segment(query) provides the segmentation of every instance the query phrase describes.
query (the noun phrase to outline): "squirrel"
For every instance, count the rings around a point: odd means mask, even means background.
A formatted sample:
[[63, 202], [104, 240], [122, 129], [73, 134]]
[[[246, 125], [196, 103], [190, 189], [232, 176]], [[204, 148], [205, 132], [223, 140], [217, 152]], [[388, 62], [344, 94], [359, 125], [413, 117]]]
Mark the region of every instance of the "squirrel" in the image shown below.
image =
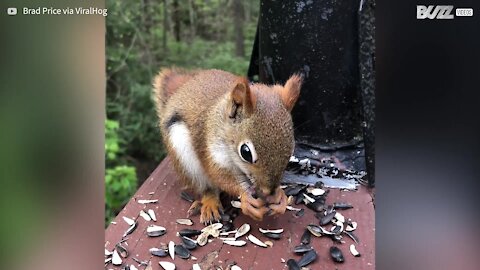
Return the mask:
[[200, 222], [207, 223], [220, 220], [223, 209], [219, 196], [221, 191], [240, 198], [242, 212], [256, 220], [261, 220], [265, 215], [284, 214], [287, 204], [287, 197], [279, 184], [290, 157], [293, 153], [295, 144], [291, 111], [299, 96], [303, 77], [296, 74], [292, 75], [284, 85], [268, 85], [257, 83], [250, 84], [247, 79], [221, 70], [196, 70], [190, 71], [173, 68], [160, 70], [153, 81], [153, 99], [159, 119], [159, 126], [167, 151], [182, 182], [202, 196], [200, 201], [195, 201], [189, 209], [189, 214], [200, 207]]

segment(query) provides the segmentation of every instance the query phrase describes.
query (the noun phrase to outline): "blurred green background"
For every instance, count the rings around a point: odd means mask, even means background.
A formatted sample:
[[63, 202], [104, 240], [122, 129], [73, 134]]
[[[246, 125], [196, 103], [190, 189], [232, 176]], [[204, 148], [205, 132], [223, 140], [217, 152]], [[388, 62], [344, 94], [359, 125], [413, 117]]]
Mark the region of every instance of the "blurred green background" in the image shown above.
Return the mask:
[[213, 68], [225, 70], [241, 75], [246, 75], [256, 30], [259, 11], [259, 0], [153, 0], [125, 1], [107, 0], [108, 16], [106, 22], [107, 91], [106, 95], [105, 150], [106, 167], [105, 184], [105, 221], [107, 226], [137, 189], [166, 155], [157, 126], [157, 118], [151, 98], [151, 84], [153, 78], [160, 68], [172, 66], [187, 68]]

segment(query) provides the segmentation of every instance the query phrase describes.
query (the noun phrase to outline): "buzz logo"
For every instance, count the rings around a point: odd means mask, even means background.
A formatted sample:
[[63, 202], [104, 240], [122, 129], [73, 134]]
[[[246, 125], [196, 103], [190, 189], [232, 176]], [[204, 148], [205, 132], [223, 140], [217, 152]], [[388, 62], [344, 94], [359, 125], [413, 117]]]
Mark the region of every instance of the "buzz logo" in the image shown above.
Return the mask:
[[451, 5], [440, 5], [436, 6], [432, 5], [427, 6], [421, 5], [417, 5], [417, 19], [427, 19], [425, 18], [432, 19], [454, 19], [454, 15], [452, 14], [453, 6]]

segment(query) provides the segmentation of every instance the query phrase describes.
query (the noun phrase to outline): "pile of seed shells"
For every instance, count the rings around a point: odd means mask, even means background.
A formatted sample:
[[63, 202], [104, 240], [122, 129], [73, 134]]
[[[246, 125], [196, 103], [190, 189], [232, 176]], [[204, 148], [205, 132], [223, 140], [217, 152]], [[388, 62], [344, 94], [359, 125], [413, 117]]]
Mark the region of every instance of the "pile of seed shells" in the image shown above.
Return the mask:
[[[208, 225], [199, 230], [190, 228], [185, 228], [175, 233], [179, 238], [177, 242], [171, 241], [168, 243], [161, 243], [157, 246], [149, 249], [151, 255], [159, 257], [170, 257], [173, 261], [177, 258], [195, 261], [198, 259], [192, 255], [192, 251], [199, 247], [204, 246], [216, 239], [218, 239], [224, 243], [233, 246], [241, 247], [247, 244], [247, 240], [252, 243], [259, 246], [264, 247], [272, 246], [273, 242], [267, 241], [263, 242], [252, 234], [245, 235], [250, 232], [250, 224], [245, 224], [233, 231], [233, 219], [239, 214], [239, 210], [235, 206], [229, 205], [222, 214], [221, 222]], [[122, 239], [115, 246], [113, 250], [109, 250], [105, 249], [105, 267], [111, 264], [115, 266], [120, 266], [122, 270], [136, 270], [143, 265], [142, 269], [149, 270], [153, 269], [150, 260], [141, 260], [135, 257], [131, 257], [138, 265], [125, 263], [129, 255], [127, 240], [129, 235], [137, 229], [139, 222], [153, 222], [157, 221], [155, 213], [152, 209], [140, 211], [137, 218], [122, 217], [124, 221], [128, 224], [128, 228], [123, 234]], [[167, 229], [162, 226], [154, 224], [149, 224], [144, 233], [149, 237], [160, 237], [167, 234]], [[166, 261], [160, 261], [159, 264], [164, 270], [172, 270], [176, 269], [176, 265], [172, 262]], [[262, 229], [261, 233], [274, 238], [279, 239], [278, 235], [284, 231], [277, 230], [271, 231]], [[187, 226], [193, 226], [194, 222], [187, 217], [175, 220], [177, 224]], [[195, 201], [192, 196], [186, 192], [182, 192], [180, 197], [189, 202]], [[157, 200], [137, 200], [137, 203], [148, 205], [159, 202]], [[236, 263], [228, 264], [226, 269], [235, 270], [242, 270]], [[195, 270], [201, 269], [199, 263], [194, 263], [191, 268]]]
[[[294, 254], [303, 256], [298, 260], [290, 259], [286, 262], [289, 270], [300, 269], [315, 261], [318, 257], [317, 253], [311, 245], [311, 236], [320, 237], [328, 237], [333, 240], [333, 244], [329, 250], [330, 256], [333, 261], [337, 263], [344, 263], [345, 257], [339, 246], [345, 243], [344, 236], [351, 238], [356, 245], [360, 242], [354, 232], [357, 228], [357, 223], [351, 219], [346, 217], [341, 213], [354, 207], [350, 204], [345, 202], [335, 202], [330, 205], [326, 205], [326, 198], [330, 190], [323, 188], [323, 183], [319, 181], [313, 186], [298, 184], [292, 184], [281, 186], [288, 197], [288, 204], [287, 209], [295, 212], [294, 216], [299, 217], [303, 216], [305, 210], [297, 206], [303, 204], [308, 208], [315, 212], [315, 216], [318, 220], [318, 224], [309, 224], [301, 237], [299, 245], [295, 246], [293, 250]], [[350, 251], [353, 257], [359, 257], [360, 255], [356, 248], [355, 244], [350, 244]]]
[[297, 174], [306, 175], [315, 175], [320, 178], [327, 177], [335, 178], [340, 179], [353, 179], [360, 183], [360, 184], [367, 185], [367, 181], [365, 177], [368, 174], [364, 171], [359, 171], [348, 169], [341, 169], [337, 168], [335, 160], [329, 159], [324, 159], [320, 160], [305, 158], [299, 158], [292, 155], [290, 158], [287, 168], [290, 171]]
[[[311, 224], [306, 227], [298, 245], [293, 248], [292, 253], [301, 257], [297, 260], [292, 258], [286, 261], [282, 259], [289, 269], [303, 269], [317, 260], [318, 255], [311, 245], [311, 236], [318, 237], [327, 237], [333, 240], [333, 244], [329, 249], [329, 255], [334, 262], [341, 263], [345, 261], [345, 256], [339, 246], [345, 243], [344, 237], [348, 237], [358, 244], [360, 239], [354, 234], [358, 223], [344, 216], [343, 212], [354, 207], [348, 203], [342, 202], [336, 202], [331, 205], [326, 205], [326, 199], [330, 190], [323, 187], [323, 183], [319, 180], [315, 185], [295, 184], [289, 184], [281, 186], [288, 197], [288, 204], [287, 209], [292, 212], [295, 217], [300, 218], [305, 214], [305, 208], [299, 208], [302, 204], [313, 211], [318, 219], [318, 224]], [[177, 258], [194, 261], [198, 259], [191, 254], [197, 247], [202, 247], [215, 240], [234, 247], [244, 247], [249, 243], [264, 248], [273, 247], [274, 241], [282, 238], [283, 228], [267, 229], [259, 228], [259, 232], [252, 232], [249, 224], [244, 224], [235, 230], [233, 222], [240, 212], [240, 201], [225, 197], [231, 203], [222, 203], [225, 207], [220, 222], [208, 225], [200, 229], [185, 228], [175, 233], [179, 238], [177, 242], [162, 243], [149, 249], [151, 255], [159, 257], [170, 257], [173, 261]], [[155, 213], [152, 209], [140, 211], [136, 220], [126, 217], [122, 218], [129, 226], [123, 235], [122, 240], [115, 244], [114, 249], [110, 251], [105, 248], [105, 268], [109, 265], [120, 266], [122, 270], [136, 270], [141, 267], [146, 270], [153, 270], [150, 260], [141, 260], [135, 257], [131, 257], [138, 265], [127, 264], [126, 259], [129, 255], [127, 242], [129, 234], [135, 231], [141, 218], [146, 222], [157, 221]], [[289, 170], [296, 170], [302, 174], [314, 173], [318, 175], [339, 176], [360, 179], [364, 175], [349, 171], [340, 172], [333, 167], [330, 171], [327, 167], [313, 166], [310, 159], [299, 160], [292, 156], [289, 165]], [[148, 237], [161, 237], [167, 233], [167, 229], [161, 225], [149, 224], [145, 232]], [[173, 270], [177, 268], [174, 262], [160, 261], [159, 265], [166, 270]], [[191, 226], [195, 223], [187, 217], [175, 220], [178, 225]], [[181, 198], [191, 203], [195, 202], [193, 198], [188, 192], [181, 192]], [[349, 249], [352, 256], [356, 257], [360, 256], [355, 244], [351, 244]], [[147, 205], [157, 203], [159, 200], [137, 200], [137, 203]], [[239, 266], [235, 263], [228, 265], [226, 269], [241, 270]], [[192, 269], [197, 270], [202, 269], [198, 263], [193, 263]], [[263, 241], [258, 238], [260, 235], [272, 240]]]

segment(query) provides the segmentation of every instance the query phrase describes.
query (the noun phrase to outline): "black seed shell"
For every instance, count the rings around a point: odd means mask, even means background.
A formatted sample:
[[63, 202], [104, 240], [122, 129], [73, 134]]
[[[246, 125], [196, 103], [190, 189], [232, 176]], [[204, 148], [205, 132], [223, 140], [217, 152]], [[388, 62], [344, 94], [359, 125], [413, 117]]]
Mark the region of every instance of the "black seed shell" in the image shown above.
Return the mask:
[[346, 210], [347, 209], [353, 208], [354, 207], [350, 204], [343, 202], [335, 202], [333, 205], [334, 209]]
[[267, 232], [268, 233], [263, 233], [263, 235], [269, 238], [274, 239], [276, 240], [281, 239], [281, 233], [277, 233]]
[[343, 263], [344, 261], [344, 257], [342, 252], [338, 247], [334, 246], [333, 245], [330, 249], [330, 254], [332, 259], [336, 262]]
[[334, 217], [336, 213], [335, 211], [334, 211], [330, 213], [320, 219], [320, 225], [322, 226], [327, 224], [330, 223], [330, 222]]
[[306, 245], [310, 244], [311, 238], [311, 234], [309, 230], [307, 229], [306, 228], [303, 234], [302, 233], [301, 242], [302, 244]]
[[301, 259], [298, 261], [298, 265], [301, 267], [307, 266], [307, 265], [311, 263], [318, 257], [316, 251], [313, 249], [303, 255]]
[[288, 269], [291, 270], [299, 270], [301, 269], [297, 262], [293, 259], [289, 259], [287, 262]]
[[297, 246], [296, 246], [293, 251], [294, 253], [298, 254], [302, 254], [311, 250], [312, 250], [312, 247], [309, 245], [303, 245], [305, 244]]
[[189, 250], [187, 249], [182, 245], [175, 245], [175, 254], [179, 257], [183, 259], [187, 259], [189, 258], [191, 254]]
[[201, 233], [201, 231], [200, 230], [190, 229], [181, 229], [183, 230], [179, 231], [179, 235], [184, 236], [190, 237], [193, 236], [200, 235]]
[[161, 257], [165, 257], [169, 255], [167, 251], [163, 249], [157, 249], [149, 252], [151, 253], [151, 254], [155, 256]]
[[193, 241], [184, 237], [181, 237], [182, 242], [184, 247], [190, 250], [192, 250], [196, 248], [197, 246], [197, 244]]

